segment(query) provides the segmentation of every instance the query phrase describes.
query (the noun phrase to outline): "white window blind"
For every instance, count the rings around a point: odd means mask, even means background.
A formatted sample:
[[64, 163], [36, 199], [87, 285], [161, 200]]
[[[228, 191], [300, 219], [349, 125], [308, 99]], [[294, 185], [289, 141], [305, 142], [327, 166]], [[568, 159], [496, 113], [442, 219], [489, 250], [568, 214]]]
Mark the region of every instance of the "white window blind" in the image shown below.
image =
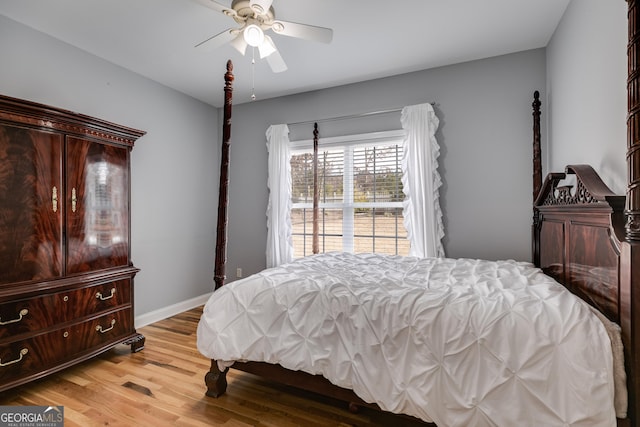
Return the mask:
[[[319, 252], [342, 251], [359, 253], [372, 252], [407, 255], [409, 251], [409, 243], [403, 223], [402, 210], [403, 193], [401, 178], [402, 141], [404, 134], [401, 130], [332, 138], [321, 139], [318, 154], [319, 208]], [[292, 182], [292, 208], [291, 215], [294, 259], [312, 254], [313, 150], [311, 141], [299, 141], [292, 144], [291, 170]]]

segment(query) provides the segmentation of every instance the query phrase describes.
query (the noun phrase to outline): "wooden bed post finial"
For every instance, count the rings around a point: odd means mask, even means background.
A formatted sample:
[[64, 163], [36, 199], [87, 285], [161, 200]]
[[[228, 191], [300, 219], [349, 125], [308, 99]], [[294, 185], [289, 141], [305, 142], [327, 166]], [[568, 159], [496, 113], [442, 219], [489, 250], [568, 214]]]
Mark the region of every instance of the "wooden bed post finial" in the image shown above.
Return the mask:
[[228, 204], [228, 199], [230, 148], [232, 105], [232, 95], [233, 89], [232, 85], [234, 78], [232, 61], [228, 59], [226, 67], [227, 70], [224, 76], [225, 82], [224, 93], [225, 91], [225, 98], [223, 116], [223, 133], [221, 161], [219, 191], [215, 262], [215, 270], [214, 274], [215, 290], [224, 285], [226, 256], [228, 214], [227, 210]]
[[533, 110], [532, 114], [534, 119], [533, 122], [533, 201], [535, 201], [541, 189], [542, 185], [541, 149], [541, 140], [540, 121], [541, 109], [540, 111], [541, 104], [539, 91], [534, 91], [534, 100], [532, 104]]

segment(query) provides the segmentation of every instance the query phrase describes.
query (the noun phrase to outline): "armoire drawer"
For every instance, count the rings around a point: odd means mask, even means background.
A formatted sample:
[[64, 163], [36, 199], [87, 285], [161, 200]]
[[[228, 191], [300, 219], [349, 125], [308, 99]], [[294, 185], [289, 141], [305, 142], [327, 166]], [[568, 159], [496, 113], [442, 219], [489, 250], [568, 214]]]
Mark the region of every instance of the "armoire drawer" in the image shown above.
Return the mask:
[[121, 337], [134, 333], [133, 317], [131, 308], [125, 308], [85, 322], [74, 324], [69, 331], [75, 345], [74, 349], [81, 352], [90, 349], [100, 347]]
[[22, 340], [15, 341], [0, 345], [0, 381], [4, 383], [38, 373], [53, 368], [57, 365], [72, 361], [85, 355], [94, 352], [118, 342], [135, 332], [132, 323], [132, 313], [129, 307], [100, 317], [81, 322], [50, 332], [33, 336]]
[[131, 301], [131, 279], [125, 279], [94, 285], [82, 288], [41, 295], [36, 297], [8, 302], [0, 304], [0, 339], [29, 332], [33, 332], [65, 322], [73, 321], [124, 305], [129, 305]]

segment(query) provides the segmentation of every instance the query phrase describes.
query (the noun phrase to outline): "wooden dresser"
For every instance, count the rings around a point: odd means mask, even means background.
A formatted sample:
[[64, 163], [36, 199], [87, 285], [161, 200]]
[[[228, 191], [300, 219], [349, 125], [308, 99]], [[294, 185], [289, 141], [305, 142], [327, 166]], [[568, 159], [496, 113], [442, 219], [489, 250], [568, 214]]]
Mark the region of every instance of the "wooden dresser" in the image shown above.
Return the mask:
[[120, 343], [130, 344], [132, 352], [144, 348], [144, 337], [134, 331], [133, 278], [139, 270], [133, 266], [130, 255], [130, 154], [135, 142], [144, 132], [64, 110], [0, 95], [0, 391], [46, 375], [92, 357]]

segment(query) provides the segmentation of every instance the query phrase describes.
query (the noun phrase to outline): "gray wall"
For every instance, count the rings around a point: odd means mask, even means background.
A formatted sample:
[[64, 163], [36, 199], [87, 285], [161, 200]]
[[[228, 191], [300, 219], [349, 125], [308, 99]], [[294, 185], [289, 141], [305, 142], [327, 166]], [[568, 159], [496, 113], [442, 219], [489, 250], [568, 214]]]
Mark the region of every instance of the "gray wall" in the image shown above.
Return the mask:
[[145, 314], [204, 295], [212, 290], [217, 188], [219, 164], [218, 133], [218, 111], [214, 108], [26, 27], [0, 15], [0, 93], [67, 109], [146, 131], [146, 135], [139, 139], [132, 153], [132, 259], [141, 270], [136, 279], [136, 315]]
[[[267, 156], [265, 132], [270, 124], [299, 122], [387, 109], [425, 102], [436, 102], [440, 125], [437, 135], [441, 146], [440, 169], [444, 184], [441, 190], [441, 203], [445, 217], [446, 236], [444, 242], [447, 255], [453, 257], [478, 257], [490, 259], [512, 258], [522, 260], [530, 260], [530, 237], [532, 186], [531, 146], [532, 134], [531, 102], [534, 89], [545, 93], [545, 49], [524, 52], [330, 89], [234, 106], [231, 151], [228, 264], [227, 269], [228, 280], [234, 280], [236, 268], [241, 267], [245, 275], [261, 270], [265, 265], [267, 186]], [[339, 125], [335, 122], [320, 122], [321, 135], [333, 134]], [[295, 126], [296, 137], [303, 134], [299, 126]], [[306, 138], [311, 138], [311, 127], [309, 123]], [[237, 80], [234, 85], [248, 84]]]
[[626, 186], [626, 141], [627, 17], [627, 3], [623, 0], [573, 0], [569, 5], [547, 48], [547, 98], [543, 100], [549, 122], [548, 129], [547, 170], [563, 171], [566, 164], [588, 163], [592, 165], [612, 190], [619, 194], [624, 194]]

